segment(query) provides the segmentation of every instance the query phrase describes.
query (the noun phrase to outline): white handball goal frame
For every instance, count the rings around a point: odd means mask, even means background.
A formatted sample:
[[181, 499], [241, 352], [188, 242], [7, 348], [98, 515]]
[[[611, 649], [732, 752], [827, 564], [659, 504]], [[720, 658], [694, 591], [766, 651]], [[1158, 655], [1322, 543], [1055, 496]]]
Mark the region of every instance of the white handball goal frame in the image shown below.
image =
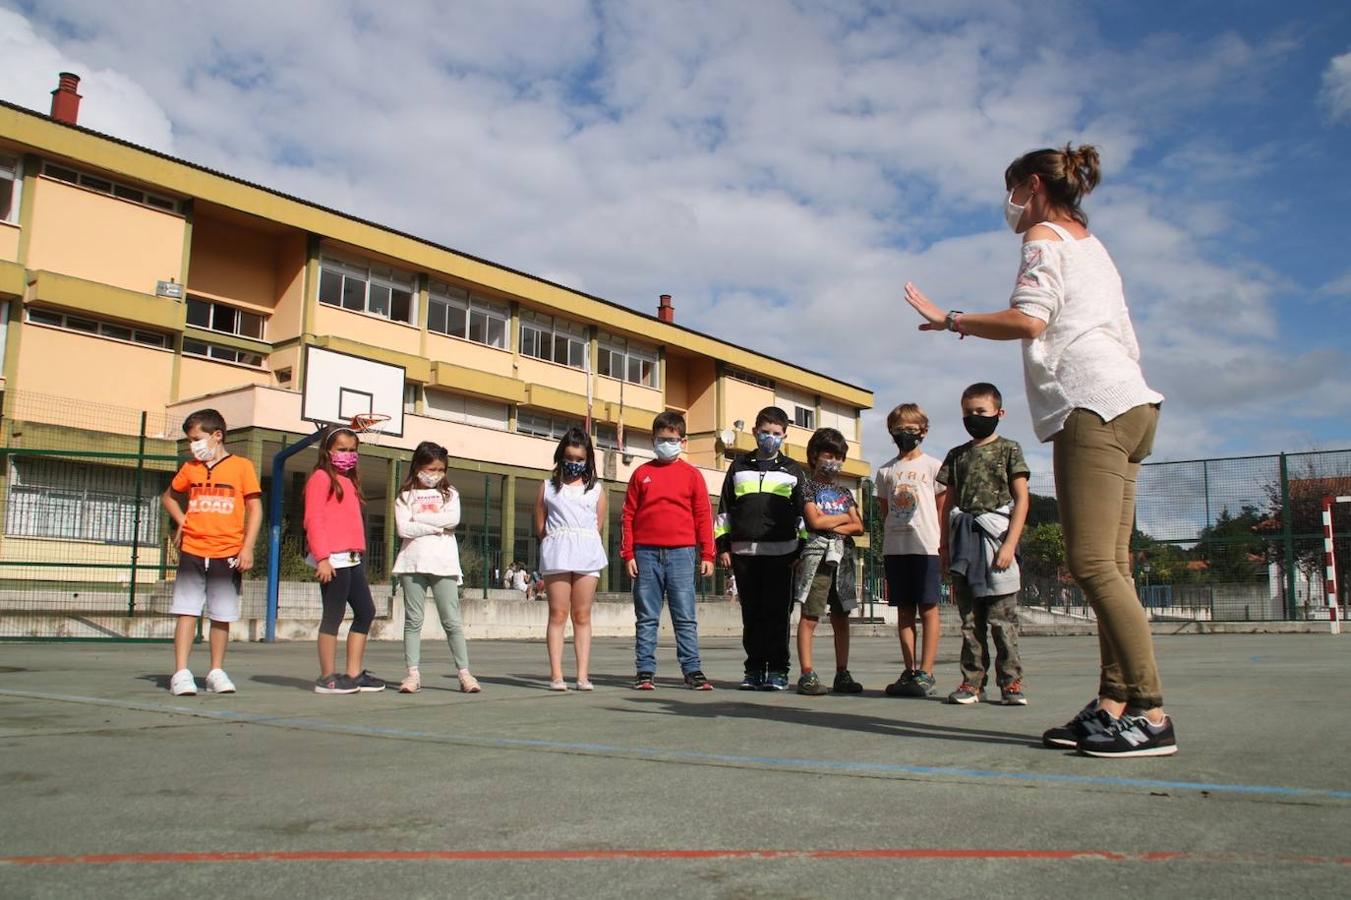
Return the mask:
[[1322, 509], [1322, 522], [1324, 539], [1326, 603], [1329, 615], [1330, 633], [1341, 634], [1340, 613], [1336, 577], [1336, 565], [1333, 523], [1333, 508], [1335, 504], [1351, 504], [1351, 495], [1338, 496], [1328, 495], [1323, 498]]

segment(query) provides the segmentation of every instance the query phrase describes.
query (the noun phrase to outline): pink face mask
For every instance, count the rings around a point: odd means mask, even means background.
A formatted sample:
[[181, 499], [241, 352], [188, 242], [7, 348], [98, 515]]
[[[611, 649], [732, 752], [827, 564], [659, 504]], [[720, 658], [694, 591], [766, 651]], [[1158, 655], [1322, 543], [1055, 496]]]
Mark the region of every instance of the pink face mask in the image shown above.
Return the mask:
[[330, 451], [330, 457], [333, 467], [340, 472], [349, 472], [356, 468], [358, 461], [358, 451]]

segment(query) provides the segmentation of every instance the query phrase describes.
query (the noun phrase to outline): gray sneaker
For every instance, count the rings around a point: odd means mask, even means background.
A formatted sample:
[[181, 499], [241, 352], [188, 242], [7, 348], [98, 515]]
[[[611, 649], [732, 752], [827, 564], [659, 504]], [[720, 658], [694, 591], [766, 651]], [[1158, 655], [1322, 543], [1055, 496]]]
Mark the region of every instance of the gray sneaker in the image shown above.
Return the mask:
[[800, 694], [817, 696], [829, 694], [829, 690], [825, 685], [821, 683], [818, 674], [814, 671], [802, 674], [798, 681], [797, 686], [797, 692]]
[[936, 694], [936, 681], [933, 675], [917, 670], [908, 684], [903, 687], [899, 696], [915, 698], [926, 698]]
[[359, 688], [355, 681], [347, 675], [339, 673], [332, 673], [316, 680], [313, 692], [323, 694], [350, 694], [359, 692]]
[[957, 690], [948, 695], [947, 702], [951, 704], [967, 705], [978, 703], [982, 700], [982, 692], [980, 688], [964, 681]]

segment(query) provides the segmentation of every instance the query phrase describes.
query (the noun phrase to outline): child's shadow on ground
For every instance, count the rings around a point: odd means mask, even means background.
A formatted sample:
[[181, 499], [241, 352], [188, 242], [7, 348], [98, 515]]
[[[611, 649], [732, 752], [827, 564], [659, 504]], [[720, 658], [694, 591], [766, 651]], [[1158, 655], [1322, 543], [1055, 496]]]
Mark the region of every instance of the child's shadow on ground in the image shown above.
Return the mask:
[[291, 676], [271, 675], [254, 675], [249, 679], [253, 682], [266, 685], [296, 689], [313, 692], [315, 681]]
[[1042, 747], [1039, 736], [900, 720], [871, 715], [765, 704], [723, 701], [711, 702], [688, 702], [664, 698], [639, 701], [640, 706], [610, 707], [613, 711], [653, 715], [668, 715], [710, 719], [749, 719], [897, 737], [911, 737], [1030, 747]]
[[[136, 677], [140, 680], [148, 681], [153, 684], [158, 688], [164, 690], [169, 690], [170, 684], [171, 676], [162, 674], [144, 674]], [[199, 690], [205, 690], [205, 683], [204, 679], [194, 679], [195, 684]]]

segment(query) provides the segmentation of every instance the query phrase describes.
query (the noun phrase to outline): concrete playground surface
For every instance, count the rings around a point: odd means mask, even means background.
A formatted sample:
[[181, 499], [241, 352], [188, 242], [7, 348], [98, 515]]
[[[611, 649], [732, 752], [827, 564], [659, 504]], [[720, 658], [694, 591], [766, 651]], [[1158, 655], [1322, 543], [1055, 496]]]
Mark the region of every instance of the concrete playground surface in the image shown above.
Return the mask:
[[[892, 638], [856, 639], [851, 670], [869, 690], [863, 696], [807, 696], [733, 691], [742, 655], [735, 639], [704, 641], [704, 668], [720, 688], [703, 694], [678, 687], [673, 648], [663, 641], [658, 691], [630, 691], [632, 641], [596, 641], [592, 693], [549, 693], [541, 642], [476, 641], [469, 648], [484, 693], [459, 694], [443, 643], [424, 641], [421, 694], [315, 695], [313, 644], [233, 644], [227, 662], [239, 693], [175, 698], [166, 691], [170, 649], [163, 644], [0, 644], [0, 897], [556, 897], [667, 896], [746, 898], [1039, 896], [1340, 897], [1351, 895], [1351, 783], [1344, 760], [1350, 743], [1351, 636], [1265, 634], [1158, 637], [1157, 646], [1182, 751], [1170, 759], [1101, 761], [1040, 747], [1039, 732], [1066, 719], [1094, 693], [1097, 644], [1093, 637], [1024, 638], [1029, 707], [957, 706], [881, 695], [900, 668]], [[399, 644], [371, 646], [368, 667], [394, 679], [403, 669]], [[949, 637], [937, 672], [944, 693], [959, 681]], [[833, 661], [828, 638], [815, 647], [823, 670]], [[204, 650], [196, 649], [193, 670], [204, 675]]]

